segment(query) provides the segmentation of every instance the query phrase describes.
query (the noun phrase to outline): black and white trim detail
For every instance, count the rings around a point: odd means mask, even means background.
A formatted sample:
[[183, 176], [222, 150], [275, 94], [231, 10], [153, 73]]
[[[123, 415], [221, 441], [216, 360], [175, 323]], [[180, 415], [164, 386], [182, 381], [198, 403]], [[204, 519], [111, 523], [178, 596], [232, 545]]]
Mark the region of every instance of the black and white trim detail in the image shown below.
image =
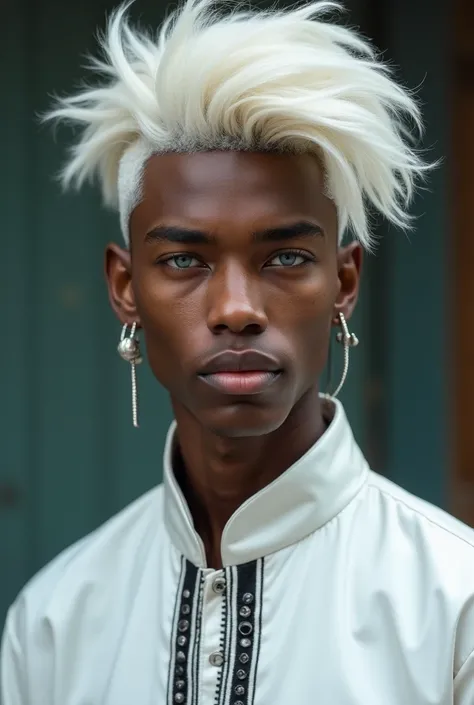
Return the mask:
[[225, 656], [223, 669], [219, 675], [215, 701], [215, 705], [225, 705], [228, 701], [227, 695], [230, 691], [230, 687], [229, 683], [232, 678], [232, 672], [234, 665], [234, 657], [236, 649], [235, 641], [236, 637], [235, 621], [236, 619], [236, 590], [237, 586], [236, 569], [232, 568], [225, 568], [226, 582], [226, 589], [225, 600], [223, 603], [223, 609], [221, 631], [223, 637], [221, 648]]
[[[225, 658], [218, 675], [215, 705], [253, 705], [254, 701], [261, 636], [264, 559], [260, 559], [243, 565], [225, 568], [225, 594], [222, 601], [222, 618], [220, 651]], [[171, 654], [169, 667], [167, 705], [200, 705], [199, 694], [199, 678], [204, 580], [202, 572], [183, 557], [176, 598], [171, 637]]]
[[202, 591], [202, 580], [200, 571], [187, 560], [182, 558], [180, 579], [176, 598], [171, 639], [171, 653], [168, 678], [168, 690], [167, 705], [184, 705], [190, 702], [197, 705], [198, 701], [198, 683], [199, 645]]
[[193, 628], [195, 636], [192, 647], [193, 651], [193, 657], [190, 661], [191, 671], [190, 682], [192, 684], [190, 705], [200, 705], [199, 690], [200, 648], [201, 644], [203, 600], [204, 584], [204, 579], [198, 579], [197, 602], [196, 601], [195, 620]]
[[227, 581], [225, 639], [225, 664], [216, 699], [216, 705], [253, 705], [254, 701], [258, 661], [260, 649], [262, 618], [263, 575], [264, 563], [263, 558], [237, 567], [226, 568]]

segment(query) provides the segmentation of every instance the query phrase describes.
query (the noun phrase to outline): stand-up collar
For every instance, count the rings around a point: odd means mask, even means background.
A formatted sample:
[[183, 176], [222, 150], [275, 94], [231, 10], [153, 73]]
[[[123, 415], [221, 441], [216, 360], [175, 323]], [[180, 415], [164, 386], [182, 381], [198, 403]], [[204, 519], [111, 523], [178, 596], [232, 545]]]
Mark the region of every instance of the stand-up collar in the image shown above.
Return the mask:
[[[238, 565], [275, 552], [297, 542], [321, 527], [337, 515], [357, 494], [367, 477], [368, 466], [354, 439], [342, 405], [335, 400], [332, 421], [322, 437], [294, 464], [274, 481], [247, 500], [231, 517], [225, 527], [222, 535], [221, 552], [223, 565]], [[203, 543], [195, 530], [189, 509], [173, 473], [171, 461], [174, 435], [177, 424], [173, 423], [168, 433], [164, 458], [165, 516], [167, 529], [176, 548], [196, 566], [207, 567]]]

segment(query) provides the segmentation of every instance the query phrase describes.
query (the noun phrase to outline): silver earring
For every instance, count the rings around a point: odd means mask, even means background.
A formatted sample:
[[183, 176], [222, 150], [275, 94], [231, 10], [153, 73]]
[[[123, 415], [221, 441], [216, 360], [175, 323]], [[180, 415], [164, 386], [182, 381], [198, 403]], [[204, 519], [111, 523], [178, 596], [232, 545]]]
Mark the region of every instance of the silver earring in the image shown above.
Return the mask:
[[343, 370], [341, 379], [336, 389], [330, 396], [330, 398], [336, 398], [340, 392], [345, 382], [349, 367], [349, 349], [352, 347], [356, 347], [359, 343], [357, 336], [349, 331], [344, 314], [341, 311], [338, 315], [339, 322], [343, 330], [337, 333], [336, 340], [343, 345], [343, 353], [344, 357], [343, 364]]
[[129, 336], [127, 335], [128, 327], [126, 323], [123, 327], [118, 348], [118, 352], [122, 359], [130, 363], [131, 367], [132, 403], [132, 414], [133, 426], [138, 428], [138, 396], [136, 370], [136, 366], [142, 362], [142, 358], [139, 346], [139, 341], [136, 337], [137, 324], [134, 322], [131, 327]]

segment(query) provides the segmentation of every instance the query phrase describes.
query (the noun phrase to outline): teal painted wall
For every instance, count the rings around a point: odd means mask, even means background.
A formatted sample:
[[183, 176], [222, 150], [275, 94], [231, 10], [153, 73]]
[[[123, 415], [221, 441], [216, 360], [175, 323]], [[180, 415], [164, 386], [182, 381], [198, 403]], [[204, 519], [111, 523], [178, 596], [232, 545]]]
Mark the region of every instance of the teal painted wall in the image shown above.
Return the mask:
[[428, 186], [418, 197], [413, 211], [416, 216], [415, 231], [409, 238], [388, 236], [387, 243], [391, 265], [387, 286], [387, 313], [390, 323], [390, 336], [387, 354], [387, 388], [390, 401], [388, 444], [388, 472], [399, 484], [435, 503], [444, 506], [449, 478], [450, 438], [449, 389], [451, 364], [447, 321], [451, 305], [450, 296], [451, 249], [449, 200], [450, 184], [448, 178], [450, 123], [450, 60], [451, 14], [446, 4], [429, 0], [391, 0], [387, 4], [388, 48], [402, 68], [402, 76], [410, 86], [418, 87], [425, 113], [426, 131], [424, 142], [431, 159], [444, 159], [444, 163], [431, 174]]
[[[118, 238], [117, 218], [101, 209], [97, 192], [88, 188], [80, 195], [63, 195], [54, 179], [70, 136], [62, 129], [54, 140], [51, 129], [39, 126], [35, 115], [49, 107], [51, 94], [66, 92], [85, 75], [81, 68], [85, 51], [94, 49], [94, 31], [114, 2], [89, 0], [81, 5], [50, 0], [18, 0], [3, 10], [0, 47], [3, 106], [0, 117], [3, 164], [0, 179], [0, 215], [4, 268], [0, 282], [3, 317], [0, 356], [2, 403], [0, 479], [0, 618], [23, 583], [61, 549], [89, 531], [161, 479], [161, 454], [164, 436], [171, 417], [166, 395], [144, 365], [139, 371], [142, 429], [131, 429], [128, 367], [116, 355], [119, 328], [109, 309], [102, 272], [103, 250], [107, 241]], [[446, 302], [446, 183], [442, 169], [415, 208], [421, 216], [411, 243], [400, 234], [390, 234], [378, 255], [367, 263], [360, 304], [353, 325], [362, 342], [354, 354], [344, 399], [357, 437], [379, 470], [429, 499], [442, 504], [446, 472], [445, 384], [440, 374], [445, 360], [443, 319]], [[429, 107], [428, 144], [435, 144], [437, 155], [445, 152], [447, 117], [445, 98], [447, 80], [443, 46], [446, 29], [445, 15], [431, 12], [429, 25], [422, 18], [433, 6], [424, 0], [415, 8], [405, 0], [392, 0], [385, 17], [389, 55], [402, 65], [411, 86], [428, 74], [420, 93]], [[372, 9], [368, 0], [353, 3], [353, 21], [369, 28]], [[141, 0], [136, 7], [147, 21], [157, 21], [161, 4]], [[335, 346], [335, 377], [339, 365]]]

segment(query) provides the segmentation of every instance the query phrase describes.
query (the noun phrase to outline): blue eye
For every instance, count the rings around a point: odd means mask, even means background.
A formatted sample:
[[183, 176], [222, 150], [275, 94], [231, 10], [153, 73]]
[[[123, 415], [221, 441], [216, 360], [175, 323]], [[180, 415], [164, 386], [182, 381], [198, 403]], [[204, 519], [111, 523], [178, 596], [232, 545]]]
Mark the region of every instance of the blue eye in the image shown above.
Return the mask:
[[195, 266], [198, 261], [196, 258], [189, 255], [181, 254], [183, 255], [174, 255], [165, 262], [171, 267], [177, 269], [187, 269], [191, 267], [191, 266]]
[[273, 267], [291, 267], [298, 266], [307, 262], [309, 258], [302, 255], [297, 252], [288, 251], [286, 252], [282, 252], [276, 255], [273, 259], [269, 261], [269, 265]]

